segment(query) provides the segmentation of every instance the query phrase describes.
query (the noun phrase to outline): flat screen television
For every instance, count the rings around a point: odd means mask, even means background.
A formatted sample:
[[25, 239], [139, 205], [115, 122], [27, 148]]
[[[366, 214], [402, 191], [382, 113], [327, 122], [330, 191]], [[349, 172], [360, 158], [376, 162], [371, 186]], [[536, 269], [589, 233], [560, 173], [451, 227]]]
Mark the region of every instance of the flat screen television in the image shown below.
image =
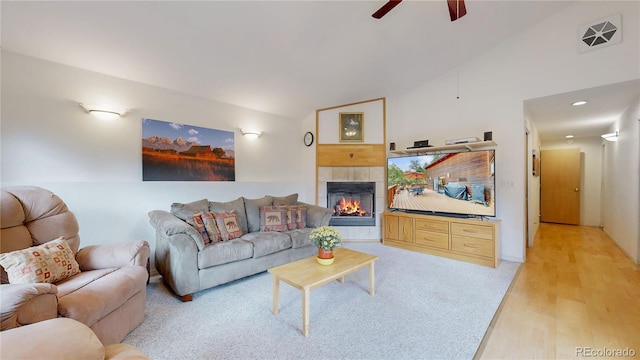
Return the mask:
[[413, 212], [419, 212], [467, 217], [476, 216], [496, 216], [495, 195], [495, 149], [476, 151], [420, 155], [416, 154], [387, 158], [387, 201], [389, 209]]

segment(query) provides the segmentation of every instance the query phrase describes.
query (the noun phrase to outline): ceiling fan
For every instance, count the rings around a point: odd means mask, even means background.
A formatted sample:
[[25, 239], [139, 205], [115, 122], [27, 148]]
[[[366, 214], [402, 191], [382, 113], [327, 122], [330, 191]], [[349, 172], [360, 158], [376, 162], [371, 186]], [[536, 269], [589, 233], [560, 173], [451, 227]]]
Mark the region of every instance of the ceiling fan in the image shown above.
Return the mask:
[[[451, 21], [454, 21], [465, 15], [466, 15], [466, 8], [463, 0], [447, 0], [448, 7]], [[389, 0], [388, 2], [375, 12], [372, 16], [377, 19], [381, 18], [400, 3], [403, 0]]]

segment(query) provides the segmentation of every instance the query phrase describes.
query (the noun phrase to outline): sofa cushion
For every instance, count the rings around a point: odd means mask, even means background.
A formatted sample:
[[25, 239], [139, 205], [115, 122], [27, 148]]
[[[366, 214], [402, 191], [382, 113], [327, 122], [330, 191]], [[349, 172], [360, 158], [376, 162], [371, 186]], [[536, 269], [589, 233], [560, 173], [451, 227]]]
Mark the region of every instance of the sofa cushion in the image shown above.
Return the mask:
[[288, 205], [297, 205], [298, 195], [299, 194], [296, 193], [282, 197], [271, 196], [273, 200], [273, 205], [275, 206]]
[[179, 218], [185, 221], [190, 221], [193, 214], [209, 211], [209, 203], [207, 199], [202, 199], [194, 202], [184, 204], [182, 203], [173, 203], [170, 208], [170, 212]]
[[313, 243], [310, 239], [310, 234], [313, 229], [311, 228], [304, 228], [300, 229], [291, 230], [284, 233], [287, 234], [291, 237], [292, 243], [292, 248], [298, 248], [306, 246], [313, 245]]
[[202, 217], [203, 213], [204, 212], [200, 212], [192, 215], [190, 220], [186, 221], [197, 230], [201, 237], [205, 245], [209, 243], [210, 243], [210, 239]]
[[286, 211], [284, 207], [276, 206], [264, 206], [260, 208], [260, 232], [271, 231], [283, 231], [287, 230], [287, 216]]
[[291, 237], [285, 233], [279, 232], [256, 232], [254, 233], [245, 234], [241, 239], [253, 243], [253, 258], [256, 258], [274, 253], [286, 249], [291, 248], [292, 244]]
[[203, 269], [214, 266], [250, 258], [253, 256], [253, 245], [249, 242], [245, 241], [242, 239], [238, 239], [228, 242], [220, 242], [207, 245], [203, 251], [198, 252], [198, 268]]
[[272, 205], [273, 200], [271, 196], [265, 196], [258, 199], [250, 199], [244, 198], [245, 209], [247, 218], [248, 232], [253, 232], [260, 231], [260, 207], [264, 206], [268, 206]]
[[75, 259], [71, 249], [63, 237], [60, 237], [56, 239], [40, 245], [7, 253], [0, 254], [0, 264], [4, 268], [8, 275], [9, 282], [13, 284], [42, 283], [54, 283], [74, 275], [80, 272], [79, 265]]
[[238, 238], [243, 235], [243, 232], [238, 224], [238, 218], [235, 211], [231, 210], [226, 212], [218, 213], [213, 213], [219, 232], [220, 230], [221, 237], [223, 241], [227, 241]]
[[213, 243], [222, 241], [220, 230], [218, 229], [216, 221], [213, 213], [207, 211], [203, 212], [201, 217], [205, 227], [208, 236], [211, 242]]
[[245, 207], [244, 202], [244, 197], [239, 198], [228, 202], [209, 202], [209, 211], [216, 213], [220, 213], [235, 210], [239, 226], [243, 233], [249, 232], [248, 227]]

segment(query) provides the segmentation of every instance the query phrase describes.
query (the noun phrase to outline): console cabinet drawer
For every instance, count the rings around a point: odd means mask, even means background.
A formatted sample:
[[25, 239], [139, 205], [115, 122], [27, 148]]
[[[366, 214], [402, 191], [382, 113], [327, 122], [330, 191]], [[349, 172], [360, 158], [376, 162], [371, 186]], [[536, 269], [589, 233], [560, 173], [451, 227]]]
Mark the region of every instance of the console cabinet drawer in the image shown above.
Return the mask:
[[472, 255], [476, 255], [480, 256], [489, 257], [493, 256], [494, 249], [493, 246], [494, 242], [490, 239], [482, 239], [474, 237], [456, 235], [452, 235], [452, 250], [454, 251], [467, 253]]
[[447, 249], [449, 248], [448, 233], [440, 233], [427, 231], [415, 230], [415, 243], [421, 245], [429, 246], [434, 248]]
[[466, 236], [480, 238], [490, 240], [494, 238], [493, 230], [493, 226], [484, 225], [480, 225], [463, 223], [459, 223], [451, 222], [451, 234], [454, 235]]
[[422, 219], [415, 219], [415, 226], [417, 231], [421, 230], [424, 231], [429, 231], [443, 233], [447, 234], [449, 231], [449, 223], [445, 221], [430, 220]]

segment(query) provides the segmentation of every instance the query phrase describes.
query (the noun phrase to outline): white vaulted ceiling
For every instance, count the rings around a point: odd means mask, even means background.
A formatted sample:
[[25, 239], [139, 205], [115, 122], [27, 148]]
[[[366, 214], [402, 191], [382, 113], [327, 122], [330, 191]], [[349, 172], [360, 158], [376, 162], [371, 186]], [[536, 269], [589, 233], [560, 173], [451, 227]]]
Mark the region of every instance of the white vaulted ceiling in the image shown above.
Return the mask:
[[[404, 1], [380, 20], [370, 17], [386, 0], [372, 1], [5, 1], [0, 2], [1, 20], [1, 46], [5, 50], [105, 74], [296, 119], [306, 117], [316, 109], [380, 97], [395, 97], [412, 90], [556, 12], [572, 1], [500, 1], [466, 0], [467, 15], [455, 22], [450, 21], [445, 0]], [[604, 121], [585, 122], [582, 118], [603, 119], [615, 113], [620, 114], [628, 104], [629, 95], [638, 97], [637, 87], [632, 85], [553, 96], [527, 101], [526, 105], [543, 139], [559, 138], [569, 132], [592, 137], [609, 125]], [[565, 106], [570, 97], [598, 97], [608, 108], [593, 103], [578, 110]]]
[[293, 118], [300, 118], [311, 114], [315, 109], [384, 96], [395, 96], [411, 90], [533, 24], [571, 3], [564, 1], [467, 1], [468, 15], [455, 22], [450, 21], [445, 0], [403, 2], [379, 21], [370, 15], [387, 1], [375, 1], [57, 1], [51, 2], [1, 1], [2, 46], [5, 50], [118, 77]]

